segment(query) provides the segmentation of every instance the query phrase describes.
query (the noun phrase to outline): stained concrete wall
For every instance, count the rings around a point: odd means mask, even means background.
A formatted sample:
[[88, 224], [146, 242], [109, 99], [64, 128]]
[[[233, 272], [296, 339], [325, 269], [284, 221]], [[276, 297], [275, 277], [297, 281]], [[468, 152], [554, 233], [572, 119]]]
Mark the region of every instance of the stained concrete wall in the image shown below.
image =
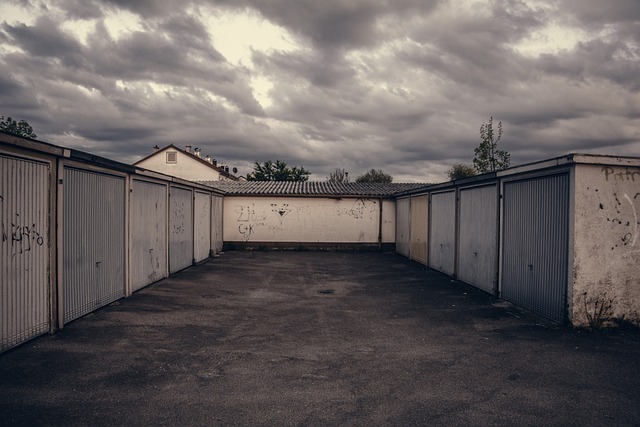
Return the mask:
[[573, 273], [570, 298], [571, 304], [570, 311], [572, 324], [588, 326], [590, 317], [599, 315], [600, 306], [604, 304], [603, 317], [628, 320], [640, 324], [640, 160], [630, 160], [625, 164], [620, 162], [610, 165], [596, 165], [578, 164], [575, 168], [575, 192]]
[[225, 196], [224, 201], [223, 226], [225, 242], [246, 243], [328, 243], [377, 244], [382, 230], [382, 243], [395, 243], [395, 201], [383, 199], [381, 224], [380, 199], [374, 198], [274, 197], [240, 196]]

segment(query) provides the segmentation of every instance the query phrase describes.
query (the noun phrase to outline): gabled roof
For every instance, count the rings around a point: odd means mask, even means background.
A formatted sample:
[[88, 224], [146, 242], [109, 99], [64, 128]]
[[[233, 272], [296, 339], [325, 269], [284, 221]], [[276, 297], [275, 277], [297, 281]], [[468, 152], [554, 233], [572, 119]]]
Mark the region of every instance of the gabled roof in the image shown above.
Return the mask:
[[233, 180], [237, 180], [239, 178], [226, 171], [221, 167], [216, 166], [204, 159], [192, 153], [186, 151], [172, 144], [170, 144], [163, 148], [157, 149], [149, 155], [133, 163], [134, 166], [144, 161], [170, 149], [175, 150], [192, 159], [197, 161], [218, 172], [222, 175]]
[[425, 187], [427, 183], [340, 183], [324, 181], [320, 182], [298, 182], [276, 181], [197, 181], [201, 184], [215, 188], [222, 191], [227, 195], [275, 196], [337, 196], [376, 197], [390, 197], [399, 192]]

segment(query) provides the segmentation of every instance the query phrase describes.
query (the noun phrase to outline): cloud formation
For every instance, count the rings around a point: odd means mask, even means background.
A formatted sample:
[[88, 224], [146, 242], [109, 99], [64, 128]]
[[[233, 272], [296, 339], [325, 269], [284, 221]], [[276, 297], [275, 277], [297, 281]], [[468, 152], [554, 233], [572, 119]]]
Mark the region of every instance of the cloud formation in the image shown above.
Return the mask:
[[41, 139], [130, 163], [150, 153], [154, 145], [192, 145], [247, 174], [253, 162], [280, 159], [313, 171], [312, 179], [322, 180], [336, 168], [345, 168], [353, 178], [371, 168], [381, 168], [395, 177], [395, 181], [442, 181], [450, 164], [470, 163], [479, 140], [479, 127], [491, 117], [504, 123], [503, 148], [511, 153], [513, 163], [523, 163], [574, 152], [628, 155], [640, 154], [640, 13], [636, 0], [610, 2], [567, 0], [494, 1], [397, 0], [392, 2], [363, 0], [296, 1], [292, 0], [145, 1], [103, 0], [23, 0], [16, 5], [0, 4], [0, 114], [28, 120]]

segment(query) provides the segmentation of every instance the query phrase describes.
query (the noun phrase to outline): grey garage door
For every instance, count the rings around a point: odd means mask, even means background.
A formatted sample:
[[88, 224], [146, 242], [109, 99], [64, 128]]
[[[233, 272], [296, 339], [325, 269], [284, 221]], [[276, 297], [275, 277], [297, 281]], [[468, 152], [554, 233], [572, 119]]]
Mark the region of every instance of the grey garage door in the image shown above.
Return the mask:
[[50, 165], [21, 159], [0, 156], [0, 352], [26, 341], [49, 330], [50, 309], [49, 296], [49, 264], [50, 260], [49, 235], [49, 215]]
[[112, 302], [124, 296], [125, 234], [125, 178], [100, 173], [64, 167], [63, 210], [63, 282], [64, 322], [66, 323]]
[[567, 282], [569, 183], [568, 174], [505, 183], [503, 197], [503, 252], [501, 297], [556, 321], [560, 322], [564, 320], [566, 313], [565, 305]]
[[497, 286], [497, 253], [498, 196], [496, 185], [489, 185], [480, 187], [460, 189], [459, 198], [459, 233], [458, 256], [458, 278], [489, 293], [495, 293]]
[[431, 194], [431, 204], [429, 238], [429, 266], [448, 275], [455, 275], [455, 253], [456, 215], [456, 191], [450, 191], [446, 192]]

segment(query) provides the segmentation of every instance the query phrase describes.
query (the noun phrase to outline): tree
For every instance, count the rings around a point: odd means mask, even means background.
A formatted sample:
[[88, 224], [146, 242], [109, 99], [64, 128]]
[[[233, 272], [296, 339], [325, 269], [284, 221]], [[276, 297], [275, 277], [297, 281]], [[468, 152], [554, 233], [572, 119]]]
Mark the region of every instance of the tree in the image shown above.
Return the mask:
[[356, 178], [356, 183], [391, 183], [393, 179], [392, 175], [387, 174], [381, 170], [372, 169], [364, 174]]
[[462, 164], [455, 164], [448, 170], [447, 174], [450, 180], [454, 180], [474, 176], [476, 175], [476, 171], [474, 167], [470, 165]]
[[348, 172], [347, 172], [343, 169], [335, 168], [335, 172], [331, 172], [329, 178], [328, 176], [327, 181], [331, 182], [344, 183], [348, 183], [349, 181], [349, 177]]
[[274, 162], [270, 160], [263, 163], [255, 162], [254, 165], [254, 172], [248, 174], [247, 179], [249, 181], [290, 181], [303, 182], [308, 180], [310, 172], [301, 167], [289, 167], [285, 162], [278, 160]]
[[510, 155], [507, 151], [499, 150], [497, 144], [502, 135], [502, 122], [499, 122], [497, 128], [497, 136], [495, 135], [493, 127], [493, 117], [490, 117], [489, 123], [480, 126], [480, 134], [482, 141], [478, 147], [474, 150], [475, 156], [473, 163], [475, 168], [479, 173], [494, 172], [508, 168], [510, 164]]
[[0, 116], [0, 130], [9, 133], [31, 139], [36, 139], [37, 135], [33, 132], [33, 128], [24, 120], [17, 121], [9, 117]]

